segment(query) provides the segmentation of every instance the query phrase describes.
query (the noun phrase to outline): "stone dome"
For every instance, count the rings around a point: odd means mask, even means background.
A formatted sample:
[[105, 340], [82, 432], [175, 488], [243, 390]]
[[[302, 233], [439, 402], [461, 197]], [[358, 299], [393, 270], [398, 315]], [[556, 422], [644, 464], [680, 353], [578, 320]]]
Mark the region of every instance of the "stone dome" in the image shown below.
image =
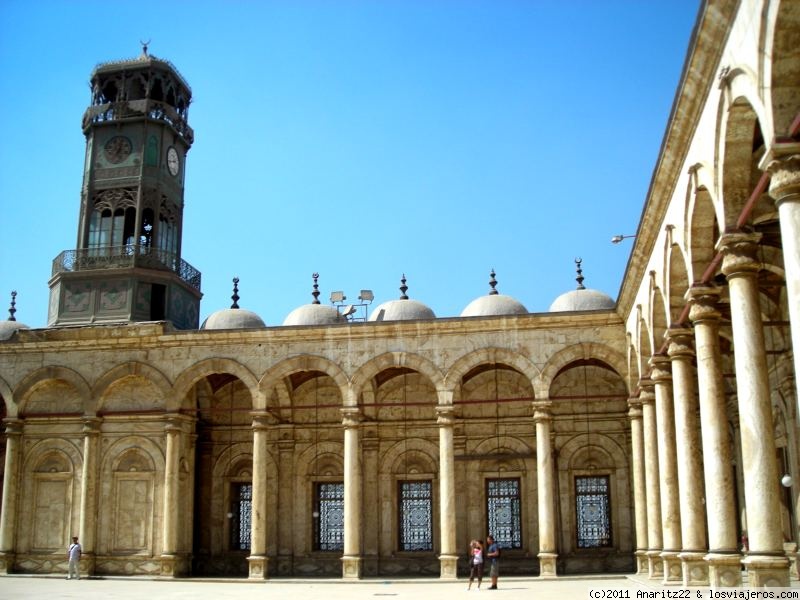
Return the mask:
[[406, 294], [407, 288], [405, 275], [403, 274], [400, 287], [401, 295], [399, 299], [385, 302], [376, 307], [372, 312], [368, 320], [372, 322], [428, 319], [432, 319], [436, 318], [433, 310], [423, 303], [416, 300], [410, 300]]
[[561, 295], [554, 300], [549, 309], [550, 312], [605, 310], [613, 309], [616, 303], [609, 295], [597, 290], [584, 288], [570, 291]]
[[8, 340], [13, 336], [15, 332], [21, 329], [29, 329], [29, 327], [22, 323], [15, 320], [5, 320], [0, 322], [0, 341]]
[[212, 330], [241, 329], [262, 328], [266, 326], [262, 319], [255, 313], [251, 311], [239, 308], [230, 308], [216, 311], [209, 316], [201, 326], [201, 329]]
[[231, 297], [233, 302], [230, 308], [219, 310], [211, 314], [202, 324], [200, 329], [213, 330], [247, 329], [262, 328], [266, 326], [262, 319], [255, 313], [251, 311], [239, 308], [238, 303], [239, 298], [238, 291], [239, 277], [233, 277], [233, 294]]
[[582, 311], [605, 310], [613, 309], [616, 304], [614, 300], [606, 294], [600, 291], [586, 288], [583, 284], [584, 277], [582, 275], [581, 258], [575, 259], [577, 274], [576, 281], [579, 283], [577, 289], [562, 294], [556, 298], [550, 306], [549, 312], [561, 312]]
[[476, 299], [466, 306], [461, 313], [460, 317], [489, 316], [515, 315], [522, 314], [529, 314], [524, 305], [511, 296], [500, 294], [496, 289], [497, 282], [495, 270], [491, 269], [489, 282], [490, 286], [489, 294]]
[[346, 323], [347, 319], [333, 306], [312, 303], [300, 306], [289, 313], [283, 322], [283, 326], [322, 325], [327, 325], [339, 323]]
[[461, 313], [460, 317], [487, 316], [496, 316], [507, 315], [528, 314], [526, 307], [514, 298], [510, 296], [497, 293], [477, 298], [467, 305]]

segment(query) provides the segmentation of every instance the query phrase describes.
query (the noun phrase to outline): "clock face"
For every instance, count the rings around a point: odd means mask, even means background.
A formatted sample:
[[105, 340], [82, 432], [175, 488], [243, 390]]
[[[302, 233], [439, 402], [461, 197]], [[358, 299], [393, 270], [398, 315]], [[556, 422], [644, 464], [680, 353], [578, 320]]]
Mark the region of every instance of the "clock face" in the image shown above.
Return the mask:
[[167, 166], [170, 174], [174, 176], [178, 174], [180, 166], [180, 160], [177, 151], [174, 147], [170, 147], [167, 152]]
[[105, 158], [112, 164], [118, 164], [122, 162], [131, 154], [132, 148], [131, 142], [127, 137], [121, 136], [114, 136], [107, 141], [104, 147]]

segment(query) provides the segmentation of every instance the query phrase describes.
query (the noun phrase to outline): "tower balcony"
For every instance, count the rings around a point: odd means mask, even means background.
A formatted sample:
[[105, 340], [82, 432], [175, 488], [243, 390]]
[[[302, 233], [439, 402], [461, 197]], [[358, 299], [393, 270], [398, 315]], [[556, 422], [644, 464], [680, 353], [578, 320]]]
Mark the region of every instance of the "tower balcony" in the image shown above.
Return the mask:
[[185, 118], [170, 104], [150, 99], [139, 99], [101, 104], [90, 106], [85, 112], [81, 124], [85, 133], [92, 124], [141, 119], [145, 117], [151, 120], [163, 122], [170, 126], [177, 133], [190, 145], [193, 143], [194, 137], [193, 129], [189, 126]]
[[121, 246], [68, 250], [63, 251], [53, 260], [51, 277], [61, 273], [72, 273], [101, 270], [135, 268], [140, 268], [172, 272], [177, 275], [184, 282], [199, 292], [201, 288], [201, 273], [190, 264], [173, 253], [153, 247], [130, 244]]

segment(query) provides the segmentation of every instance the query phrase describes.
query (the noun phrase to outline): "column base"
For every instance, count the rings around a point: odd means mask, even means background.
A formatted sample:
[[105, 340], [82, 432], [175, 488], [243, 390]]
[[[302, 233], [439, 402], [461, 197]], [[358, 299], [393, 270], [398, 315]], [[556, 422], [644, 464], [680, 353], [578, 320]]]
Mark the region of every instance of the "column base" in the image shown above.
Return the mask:
[[342, 574], [343, 579], [361, 579], [361, 572], [362, 564], [360, 556], [342, 556], [343, 576]]
[[682, 582], [683, 586], [708, 586], [709, 582], [709, 570], [708, 565], [704, 559], [704, 553], [700, 552], [681, 552], [678, 556], [681, 562], [682, 572]]
[[648, 559], [645, 550], [637, 550], [635, 553], [635, 558], [637, 567], [636, 569], [636, 573], [641, 575], [645, 575], [649, 573], [648, 564]]
[[264, 555], [252, 555], [247, 557], [248, 565], [248, 580], [257, 580], [262, 581], [268, 579], [268, 566], [269, 558]]
[[85, 552], [81, 554], [81, 558], [79, 564], [79, 571], [81, 576], [89, 577], [94, 575], [95, 571], [96, 561], [96, 557], [94, 553], [87, 553]]
[[13, 567], [15, 559], [14, 553], [10, 552], [0, 552], [0, 575], [7, 575], [13, 573]]
[[457, 567], [458, 555], [439, 555], [440, 565], [440, 579], [449, 580], [457, 580]]
[[750, 554], [743, 559], [742, 564], [746, 567], [748, 575], [748, 587], [753, 588], [790, 587], [789, 568], [789, 560], [784, 556]]
[[663, 561], [663, 584], [683, 583], [682, 582], [683, 575], [681, 561], [679, 557], [679, 553], [675, 551], [662, 551], [660, 555]]
[[739, 587], [742, 585], [741, 564], [741, 556], [737, 553], [726, 554], [716, 553], [709, 553], [703, 559], [708, 563], [709, 573], [709, 586], [713, 588], [724, 587]]
[[187, 556], [183, 554], [163, 554], [159, 557], [160, 567], [160, 576], [167, 578], [175, 578], [184, 577], [188, 575], [190, 571], [190, 562]]
[[540, 569], [539, 578], [555, 578], [557, 575], [557, 559], [558, 555], [554, 553], [539, 552], [538, 556], [540, 564]]
[[797, 550], [797, 544], [793, 542], [784, 542], [783, 547], [786, 555], [790, 562], [789, 568], [790, 572], [790, 579], [798, 579], [797, 558], [798, 555]]
[[651, 550], [646, 552], [648, 564], [648, 577], [651, 579], [662, 579], [664, 572], [664, 566], [660, 550]]

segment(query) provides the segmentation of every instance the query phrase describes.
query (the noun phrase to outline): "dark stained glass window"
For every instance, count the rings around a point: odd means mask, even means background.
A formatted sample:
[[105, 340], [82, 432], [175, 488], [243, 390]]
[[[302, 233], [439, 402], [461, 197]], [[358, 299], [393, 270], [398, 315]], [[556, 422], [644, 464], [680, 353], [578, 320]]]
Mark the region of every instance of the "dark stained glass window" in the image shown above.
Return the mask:
[[486, 479], [487, 515], [488, 533], [492, 535], [498, 545], [502, 548], [516, 549], [522, 547], [520, 479]]
[[431, 481], [400, 481], [399, 486], [399, 545], [401, 551], [433, 551], [433, 534], [432, 485]]
[[344, 547], [344, 485], [341, 481], [333, 483], [317, 483], [314, 511], [314, 546], [316, 551], [342, 551]]
[[575, 478], [576, 513], [577, 529], [577, 542], [578, 548], [595, 548], [610, 547], [612, 543], [612, 536], [610, 516], [609, 476], [586, 477], [580, 476]]
[[231, 548], [235, 550], [250, 550], [252, 516], [252, 484], [248, 483], [233, 483], [231, 490]]

